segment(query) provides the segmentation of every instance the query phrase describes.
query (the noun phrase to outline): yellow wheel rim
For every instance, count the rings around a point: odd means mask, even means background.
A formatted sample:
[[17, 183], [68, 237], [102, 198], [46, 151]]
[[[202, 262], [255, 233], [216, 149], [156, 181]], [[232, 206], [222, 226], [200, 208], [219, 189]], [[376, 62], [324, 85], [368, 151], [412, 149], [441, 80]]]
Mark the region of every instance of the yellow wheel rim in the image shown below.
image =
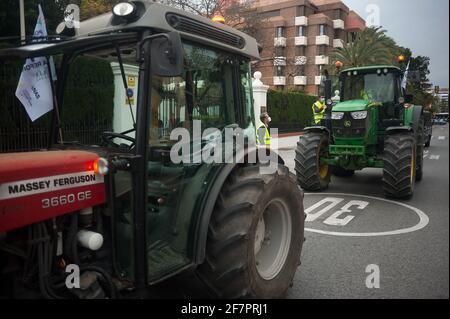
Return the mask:
[[319, 169], [319, 175], [322, 179], [326, 177], [328, 174], [329, 166], [327, 165], [321, 165]]
[[415, 176], [415, 155], [413, 151], [413, 155], [411, 159], [411, 169], [410, 178], [411, 184], [413, 184]]

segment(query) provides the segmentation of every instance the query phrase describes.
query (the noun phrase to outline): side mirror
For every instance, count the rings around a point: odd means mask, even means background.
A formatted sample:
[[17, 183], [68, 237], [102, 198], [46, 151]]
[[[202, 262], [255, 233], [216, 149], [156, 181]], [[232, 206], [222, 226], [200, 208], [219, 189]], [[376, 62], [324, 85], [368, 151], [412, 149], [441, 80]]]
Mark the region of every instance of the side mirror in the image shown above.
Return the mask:
[[169, 32], [163, 37], [156, 37], [152, 40], [151, 47], [151, 65], [152, 73], [157, 76], [174, 77], [182, 75], [183, 72], [184, 60], [183, 48], [180, 35], [178, 32]]
[[405, 95], [405, 103], [411, 104], [413, 101], [413, 97], [414, 99], [413, 95]]

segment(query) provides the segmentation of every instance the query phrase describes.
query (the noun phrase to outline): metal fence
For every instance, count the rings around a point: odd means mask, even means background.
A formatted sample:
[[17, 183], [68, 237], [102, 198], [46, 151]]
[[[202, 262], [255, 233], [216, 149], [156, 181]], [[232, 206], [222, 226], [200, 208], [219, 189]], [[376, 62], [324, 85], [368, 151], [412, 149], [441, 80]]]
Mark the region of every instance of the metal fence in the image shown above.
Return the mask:
[[[48, 141], [49, 127], [41, 125], [37, 126], [28, 123], [15, 129], [10, 128], [0, 127], [0, 153], [13, 152], [33, 151], [47, 148]], [[111, 131], [112, 125], [110, 121], [104, 120], [90, 120], [89, 122], [79, 123], [73, 123], [62, 126], [63, 136], [64, 141], [78, 142], [87, 145], [101, 144], [101, 133], [105, 131]]]

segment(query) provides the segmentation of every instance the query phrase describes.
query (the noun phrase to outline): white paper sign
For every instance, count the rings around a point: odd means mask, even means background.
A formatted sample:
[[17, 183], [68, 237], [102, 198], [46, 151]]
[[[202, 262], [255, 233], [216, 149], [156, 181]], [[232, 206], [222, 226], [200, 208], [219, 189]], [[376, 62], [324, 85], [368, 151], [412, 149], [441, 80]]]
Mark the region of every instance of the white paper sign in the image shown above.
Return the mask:
[[[32, 122], [53, 109], [53, 98], [51, 85], [48, 71], [47, 60], [45, 57], [39, 57], [37, 58], [27, 59], [23, 68], [16, 91], [16, 96], [24, 106]], [[46, 37], [47, 33], [45, 21], [41, 6], [39, 4], [39, 17], [34, 32], [34, 37]], [[56, 80], [56, 75], [54, 69], [53, 59], [50, 57], [50, 63], [53, 79]], [[39, 38], [35, 41], [38, 42]]]

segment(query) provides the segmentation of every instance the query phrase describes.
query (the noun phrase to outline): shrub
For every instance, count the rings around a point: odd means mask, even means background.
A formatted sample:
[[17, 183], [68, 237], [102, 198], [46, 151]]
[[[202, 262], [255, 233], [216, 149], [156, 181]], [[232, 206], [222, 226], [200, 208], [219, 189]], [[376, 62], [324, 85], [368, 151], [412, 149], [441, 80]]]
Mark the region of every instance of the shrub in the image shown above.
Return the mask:
[[278, 128], [280, 132], [291, 131], [300, 131], [305, 127], [310, 125], [313, 119], [312, 109], [311, 108], [317, 97], [300, 92], [293, 91], [287, 92], [273, 90], [269, 90], [267, 100], [268, 111], [272, 119], [271, 127]]

